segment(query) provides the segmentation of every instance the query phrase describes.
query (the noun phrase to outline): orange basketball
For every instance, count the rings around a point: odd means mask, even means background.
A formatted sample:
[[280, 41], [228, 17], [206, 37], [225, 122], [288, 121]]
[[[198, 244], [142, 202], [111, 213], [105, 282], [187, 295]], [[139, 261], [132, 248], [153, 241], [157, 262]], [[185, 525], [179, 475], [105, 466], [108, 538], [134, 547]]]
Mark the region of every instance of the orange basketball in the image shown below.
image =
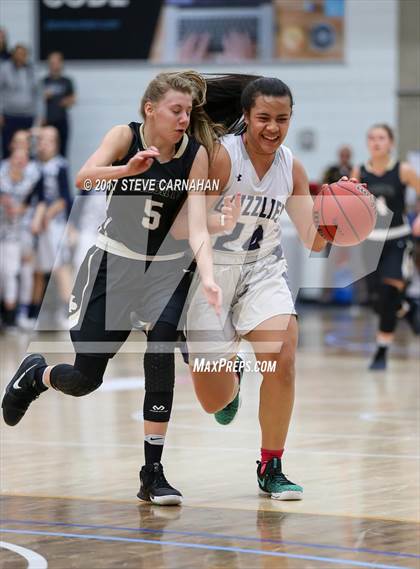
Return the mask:
[[367, 190], [366, 184], [355, 183], [348, 181], [339, 181], [329, 185], [324, 185], [315, 199], [313, 209], [313, 218], [320, 234], [323, 238], [337, 246], [352, 246], [363, 242], [376, 225], [376, 209], [374, 196]]

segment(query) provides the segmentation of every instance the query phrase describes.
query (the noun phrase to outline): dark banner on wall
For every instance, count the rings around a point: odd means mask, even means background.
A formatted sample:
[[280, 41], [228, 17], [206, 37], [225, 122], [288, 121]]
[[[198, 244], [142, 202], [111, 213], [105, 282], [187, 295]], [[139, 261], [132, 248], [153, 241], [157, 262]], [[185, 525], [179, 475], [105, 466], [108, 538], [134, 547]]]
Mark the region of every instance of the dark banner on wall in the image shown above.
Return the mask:
[[268, 62], [273, 60], [318, 62], [327, 61], [342, 61], [344, 57], [344, 34], [345, 0], [38, 0], [39, 6], [40, 56], [42, 60], [53, 50], [62, 51], [66, 59], [81, 60], [147, 60], [154, 63], [192, 65], [199, 63], [224, 63]]
[[61, 51], [67, 60], [93, 60], [148, 59], [160, 12], [162, 0], [149, 1], [133, 0], [38, 0], [39, 8], [39, 58], [44, 60], [51, 51]]

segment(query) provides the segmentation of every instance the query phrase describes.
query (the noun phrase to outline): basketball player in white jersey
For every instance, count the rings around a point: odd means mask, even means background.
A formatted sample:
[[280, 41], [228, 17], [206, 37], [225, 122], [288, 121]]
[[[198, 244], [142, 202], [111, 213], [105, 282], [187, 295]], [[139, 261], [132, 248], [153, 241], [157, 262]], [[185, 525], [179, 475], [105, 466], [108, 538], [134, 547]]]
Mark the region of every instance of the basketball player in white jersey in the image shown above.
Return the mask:
[[293, 99], [289, 88], [280, 80], [273, 78], [260, 78], [250, 83], [243, 91], [241, 100], [246, 130], [240, 135], [229, 134], [223, 137], [211, 165], [209, 177], [218, 180], [223, 195], [214, 198], [214, 213], [209, 218], [209, 231], [226, 233], [213, 239], [213, 250], [216, 282], [223, 289], [223, 303], [220, 317], [209, 309], [198, 286], [190, 303], [187, 323], [190, 363], [196, 394], [205, 411], [216, 414], [217, 421], [225, 425], [232, 420], [238, 408], [238, 376], [229, 365], [216, 371], [197, 371], [199, 361], [219, 362], [226, 360], [230, 364], [235, 361], [241, 337], [252, 344], [257, 362], [275, 362], [275, 371], [262, 373], [263, 378], [260, 393], [259, 417], [262, 435], [261, 456], [257, 472], [259, 488], [267, 495], [279, 500], [302, 499], [302, 487], [288, 480], [282, 471], [281, 462], [294, 401], [294, 365], [298, 334], [295, 307], [287, 281], [287, 266], [281, 247], [281, 213], [286, 208], [305, 246], [316, 251], [322, 250], [326, 243], [318, 233], [312, 221], [312, 199], [309, 192], [308, 179], [303, 166], [282, 143], [286, 137], [292, 113]]

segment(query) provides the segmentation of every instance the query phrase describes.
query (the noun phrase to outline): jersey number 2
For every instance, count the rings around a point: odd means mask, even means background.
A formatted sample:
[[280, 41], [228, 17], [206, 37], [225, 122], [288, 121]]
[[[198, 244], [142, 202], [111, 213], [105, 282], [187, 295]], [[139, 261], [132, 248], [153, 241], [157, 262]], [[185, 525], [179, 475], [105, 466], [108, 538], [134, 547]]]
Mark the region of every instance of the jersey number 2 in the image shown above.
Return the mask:
[[[229, 242], [234, 241], [238, 239], [245, 225], [241, 223], [237, 223], [232, 233], [228, 235], [220, 237], [216, 240], [215, 244], [215, 248], [221, 250], [231, 250], [224, 245]], [[258, 225], [257, 227], [251, 236], [243, 245], [243, 250], [254, 250], [260, 248], [260, 242], [263, 238], [264, 233], [262, 225]]]

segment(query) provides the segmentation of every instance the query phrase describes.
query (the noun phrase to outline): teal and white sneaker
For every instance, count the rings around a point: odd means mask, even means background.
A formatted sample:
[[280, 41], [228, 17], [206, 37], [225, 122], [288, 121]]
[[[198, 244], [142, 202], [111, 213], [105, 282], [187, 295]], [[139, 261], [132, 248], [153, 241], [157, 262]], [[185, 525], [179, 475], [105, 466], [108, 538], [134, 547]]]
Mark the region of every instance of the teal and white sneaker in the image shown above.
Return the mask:
[[222, 425], [227, 425], [231, 423], [235, 418], [240, 406], [241, 401], [240, 396], [240, 386], [242, 378], [243, 372], [244, 367], [242, 358], [237, 354], [235, 365], [236, 364], [238, 371], [236, 372], [238, 376], [239, 383], [239, 387], [238, 392], [233, 400], [222, 409], [214, 414], [214, 416], [217, 422]]
[[282, 470], [281, 460], [278, 458], [274, 458], [264, 464], [258, 461], [257, 476], [258, 484], [261, 492], [265, 495], [267, 495], [276, 500], [301, 500], [303, 497], [303, 488], [287, 479]]

